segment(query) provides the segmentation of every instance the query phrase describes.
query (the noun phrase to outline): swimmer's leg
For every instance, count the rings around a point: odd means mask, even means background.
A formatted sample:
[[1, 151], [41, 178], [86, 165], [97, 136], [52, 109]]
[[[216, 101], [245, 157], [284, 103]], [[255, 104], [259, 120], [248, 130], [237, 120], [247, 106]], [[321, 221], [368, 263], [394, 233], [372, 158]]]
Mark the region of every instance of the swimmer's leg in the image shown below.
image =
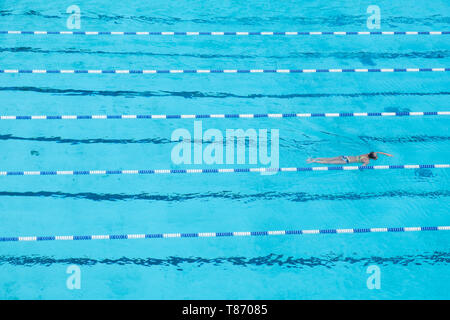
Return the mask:
[[310, 163], [330, 164], [347, 164], [347, 162], [340, 156], [338, 157], [326, 158], [320, 158], [308, 159], [307, 161]]

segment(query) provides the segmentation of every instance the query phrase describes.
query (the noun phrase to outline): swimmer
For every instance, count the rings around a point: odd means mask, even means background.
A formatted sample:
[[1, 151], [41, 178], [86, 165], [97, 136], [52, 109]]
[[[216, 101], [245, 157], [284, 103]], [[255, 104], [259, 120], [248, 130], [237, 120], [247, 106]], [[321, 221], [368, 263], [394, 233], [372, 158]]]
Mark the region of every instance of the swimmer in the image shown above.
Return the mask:
[[394, 155], [382, 152], [370, 152], [370, 153], [357, 156], [341, 156], [329, 158], [311, 158], [307, 159], [308, 164], [309, 163], [332, 164], [343, 164], [358, 163], [362, 163], [364, 167], [365, 165], [369, 164], [370, 160], [377, 160], [378, 158], [378, 154], [382, 154], [391, 157]]

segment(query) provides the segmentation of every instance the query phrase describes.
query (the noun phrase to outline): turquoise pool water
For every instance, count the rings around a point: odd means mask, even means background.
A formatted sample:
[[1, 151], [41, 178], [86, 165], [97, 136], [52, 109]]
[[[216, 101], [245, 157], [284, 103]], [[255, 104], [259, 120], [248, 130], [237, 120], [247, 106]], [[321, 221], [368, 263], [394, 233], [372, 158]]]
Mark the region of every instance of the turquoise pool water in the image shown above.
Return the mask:
[[[0, 243], [0, 299], [444, 299], [450, 299], [450, 232], [433, 232], [187, 239], [9, 242]], [[267, 176], [252, 173], [199, 175], [0, 176], [0, 236], [205, 232], [449, 225], [449, 170], [439, 169], [406, 170], [280, 173]], [[433, 111], [448, 110], [450, 80], [447, 72], [416, 73], [213, 74], [0, 74], [1, 115], [277, 113], [333, 112]], [[307, 68], [441, 68], [450, 66], [450, 36], [234, 36], [212, 37], [13, 35], [1, 34], [0, 39], [0, 69], [284, 69]], [[0, 171], [31, 170], [58, 170], [244, 168], [250, 165], [176, 165], [171, 162], [172, 132], [179, 127], [193, 131], [192, 119], [172, 120], [72, 120], [0, 121]], [[112, 5], [110, 1], [79, 1], [82, 31], [370, 31], [366, 27], [368, 1], [277, 1], [265, 2], [251, 1], [180, 1], [168, 3], [164, 1], [129, 1]], [[448, 163], [450, 154], [449, 117], [420, 117], [276, 119], [203, 119], [203, 129], [280, 129], [279, 167], [304, 167], [308, 157], [351, 155], [380, 150], [394, 154], [393, 158], [382, 157], [376, 164]], [[449, 31], [450, 11], [447, 1], [379, 1], [382, 31]], [[0, 6], [0, 30], [66, 30], [66, 8], [72, 3], [56, 4], [32, 1], [1, 1]], [[81, 271], [81, 290], [68, 290], [66, 267], [77, 264]], [[369, 265], [381, 268], [381, 290], [369, 290], [366, 285]]]

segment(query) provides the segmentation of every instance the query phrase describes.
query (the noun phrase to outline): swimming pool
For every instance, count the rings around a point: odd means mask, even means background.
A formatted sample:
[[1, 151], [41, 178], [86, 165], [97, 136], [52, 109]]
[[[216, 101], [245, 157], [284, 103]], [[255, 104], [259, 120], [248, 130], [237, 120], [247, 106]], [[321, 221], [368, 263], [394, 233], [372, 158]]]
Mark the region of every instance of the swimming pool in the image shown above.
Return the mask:
[[[381, 150], [395, 155], [379, 159], [375, 165], [446, 164], [450, 155], [449, 115], [316, 117], [291, 117], [221, 118], [0, 120], [0, 172], [44, 171], [51, 174], [0, 176], [0, 237], [81, 235], [164, 234], [285, 230], [316, 230], [391, 227], [449, 226], [450, 170], [443, 168], [414, 168], [406, 170], [346, 170], [279, 172], [268, 176], [255, 172], [196, 174], [52, 174], [57, 171], [253, 168], [252, 164], [174, 164], [170, 155], [176, 143], [170, 140], [175, 129], [194, 131], [194, 121], [201, 121], [203, 130], [250, 129], [279, 129], [279, 168], [310, 168], [307, 157], [352, 155]], [[352, 234], [306, 234], [267, 236], [230, 236], [145, 239], [70, 241], [5, 241], [0, 243], [0, 299], [449, 299], [450, 231], [427, 232], [356, 232]], [[1, 115], [170, 115], [424, 112], [449, 111], [449, 72], [401, 72], [180, 73], [132, 74], [71, 74], [0, 73]], [[314, 69], [449, 68], [450, 57], [449, 35], [114, 35], [0, 34], [0, 70], [309, 70]], [[134, 0], [122, 3], [80, 1], [82, 31], [301, 31], [366, 31], [366, 1], [331, 3], [327, 1], [213, 2], [190, 1], [142, 3]], [[449, 5], [443, 1], [381, 2], [381, 31], [449, 31]], [[0, 30], [66, 30], [66, 8], [35, 1], [3, 1], [0, 8]], [[81, 270], [81, 290], [68, 290], [66, 269], [73, 264]], [[381, 289], [369, 290], [367, 267], [377, 265], [381, 273]]]

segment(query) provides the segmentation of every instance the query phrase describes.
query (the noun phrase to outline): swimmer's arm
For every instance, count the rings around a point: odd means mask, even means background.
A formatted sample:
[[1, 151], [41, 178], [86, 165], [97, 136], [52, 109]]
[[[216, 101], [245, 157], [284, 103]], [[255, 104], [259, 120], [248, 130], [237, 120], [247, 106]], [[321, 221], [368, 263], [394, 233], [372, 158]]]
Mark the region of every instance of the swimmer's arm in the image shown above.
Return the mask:
[[377, 154], [381, 154], [391, 157], [393, 157], [393, 155], [387, 153], [381, 152], [374, 152]]
[[370, 160], [366, 159], [364, 159], [363, 162], [362, 166], [365, 166], [369, 164]]

